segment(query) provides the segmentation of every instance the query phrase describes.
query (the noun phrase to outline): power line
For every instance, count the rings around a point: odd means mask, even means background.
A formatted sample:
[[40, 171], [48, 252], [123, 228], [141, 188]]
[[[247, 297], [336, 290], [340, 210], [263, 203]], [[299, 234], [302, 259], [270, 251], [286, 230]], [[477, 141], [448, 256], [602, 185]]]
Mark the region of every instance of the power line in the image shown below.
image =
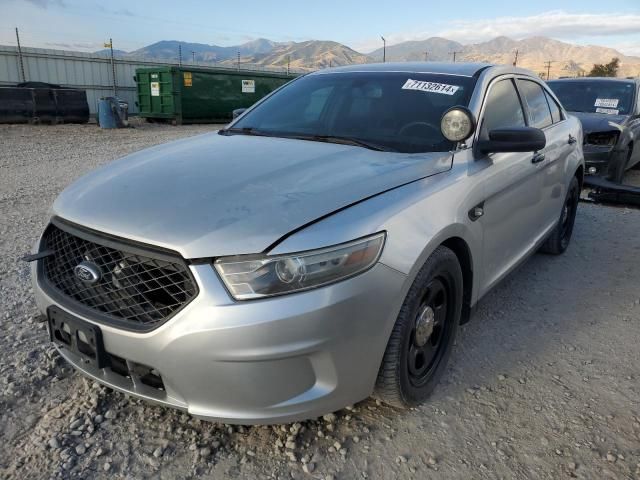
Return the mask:
[[462, 51], [455, 51], [451, 52], [448, 52], [453, 55], [453, 61], [455, 64], [457, 56], [457, 55], [463, 53]]
[[550, 80], [550, 71], [551, 65], [553, 61], [549, 60], [549, 61], [544, 62], [547, 69], [547, 81]]
[[23, 82], [26, 82], [26, 79], [24, 65], [21, 47], [19, 33], [17, 26], [15, 29], [17, 44], [19, 59]]

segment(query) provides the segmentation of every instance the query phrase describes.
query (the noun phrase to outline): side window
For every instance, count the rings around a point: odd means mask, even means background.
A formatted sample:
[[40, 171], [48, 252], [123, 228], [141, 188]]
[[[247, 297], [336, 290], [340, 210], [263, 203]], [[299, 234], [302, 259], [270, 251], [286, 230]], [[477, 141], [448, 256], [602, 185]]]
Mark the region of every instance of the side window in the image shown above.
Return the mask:
[[518, 80], [518, 86], [522, 94], [526, 101], [528, 107], [530, 119], [530, 126], [538, 128], [544, 128], [551, 125], [553, 123], [550, 109], [543, 91], [542, 87], [533, 81], [525, 80]]
[[525, 118], [521, 103], [512, 80], [508, 79], [499, 81], [492, 86], [489, 92], [484, 113], [484, 118], [483, 127], [488, 132], [495, 129], [512, 127], [525, 126]]
[[549, 106], [550, 107], [552, 119], [553, 123], [557, 123], [563, 120], [562, 115], [560, 108], [555, 100], [545, 91], [545, 95]]

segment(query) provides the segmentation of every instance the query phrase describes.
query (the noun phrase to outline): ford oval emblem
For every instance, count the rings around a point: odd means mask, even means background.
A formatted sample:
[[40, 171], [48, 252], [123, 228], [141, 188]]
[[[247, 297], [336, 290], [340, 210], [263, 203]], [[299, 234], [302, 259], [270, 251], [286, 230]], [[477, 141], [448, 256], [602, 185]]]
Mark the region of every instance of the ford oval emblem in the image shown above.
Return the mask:
[[100, 270], [98, 266], [91, 262], [87, 261], [83, 261], [74, 268], [74, 273], [77, 278], [84, 283], [91, 285], [97, 283], [100, 279], [102, 275]]

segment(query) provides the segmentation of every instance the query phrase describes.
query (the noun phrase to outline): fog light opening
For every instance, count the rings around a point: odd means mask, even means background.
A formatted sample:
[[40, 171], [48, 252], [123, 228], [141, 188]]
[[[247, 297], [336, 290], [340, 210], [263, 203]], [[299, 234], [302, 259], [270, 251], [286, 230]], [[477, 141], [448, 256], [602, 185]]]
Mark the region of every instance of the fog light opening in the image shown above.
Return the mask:
[[592, 166], [588, 168], [588, 173], [593, 175], [597, 173], [597, 168]]

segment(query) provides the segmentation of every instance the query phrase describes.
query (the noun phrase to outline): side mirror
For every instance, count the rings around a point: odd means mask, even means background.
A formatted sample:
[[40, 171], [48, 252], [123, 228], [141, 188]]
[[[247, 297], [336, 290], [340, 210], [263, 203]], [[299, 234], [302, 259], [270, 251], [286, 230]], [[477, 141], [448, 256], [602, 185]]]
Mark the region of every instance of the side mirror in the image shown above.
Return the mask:
[[235, 119], [244, 113], [247, 109], [248, 108], [240, 108], [238, 109], [234, 109], [232, 112], [232, 118]]
[[480, 139], [478, 143], [478, 150], [483, 153], [514, 152], [532, 152], [542, 150], [546, 145], [546, 138], [543, 131], [537, 128], [529, 127], [514, 127], [512, 128], [507, 128], [491, 130], [488, 135], [488, 139]]

